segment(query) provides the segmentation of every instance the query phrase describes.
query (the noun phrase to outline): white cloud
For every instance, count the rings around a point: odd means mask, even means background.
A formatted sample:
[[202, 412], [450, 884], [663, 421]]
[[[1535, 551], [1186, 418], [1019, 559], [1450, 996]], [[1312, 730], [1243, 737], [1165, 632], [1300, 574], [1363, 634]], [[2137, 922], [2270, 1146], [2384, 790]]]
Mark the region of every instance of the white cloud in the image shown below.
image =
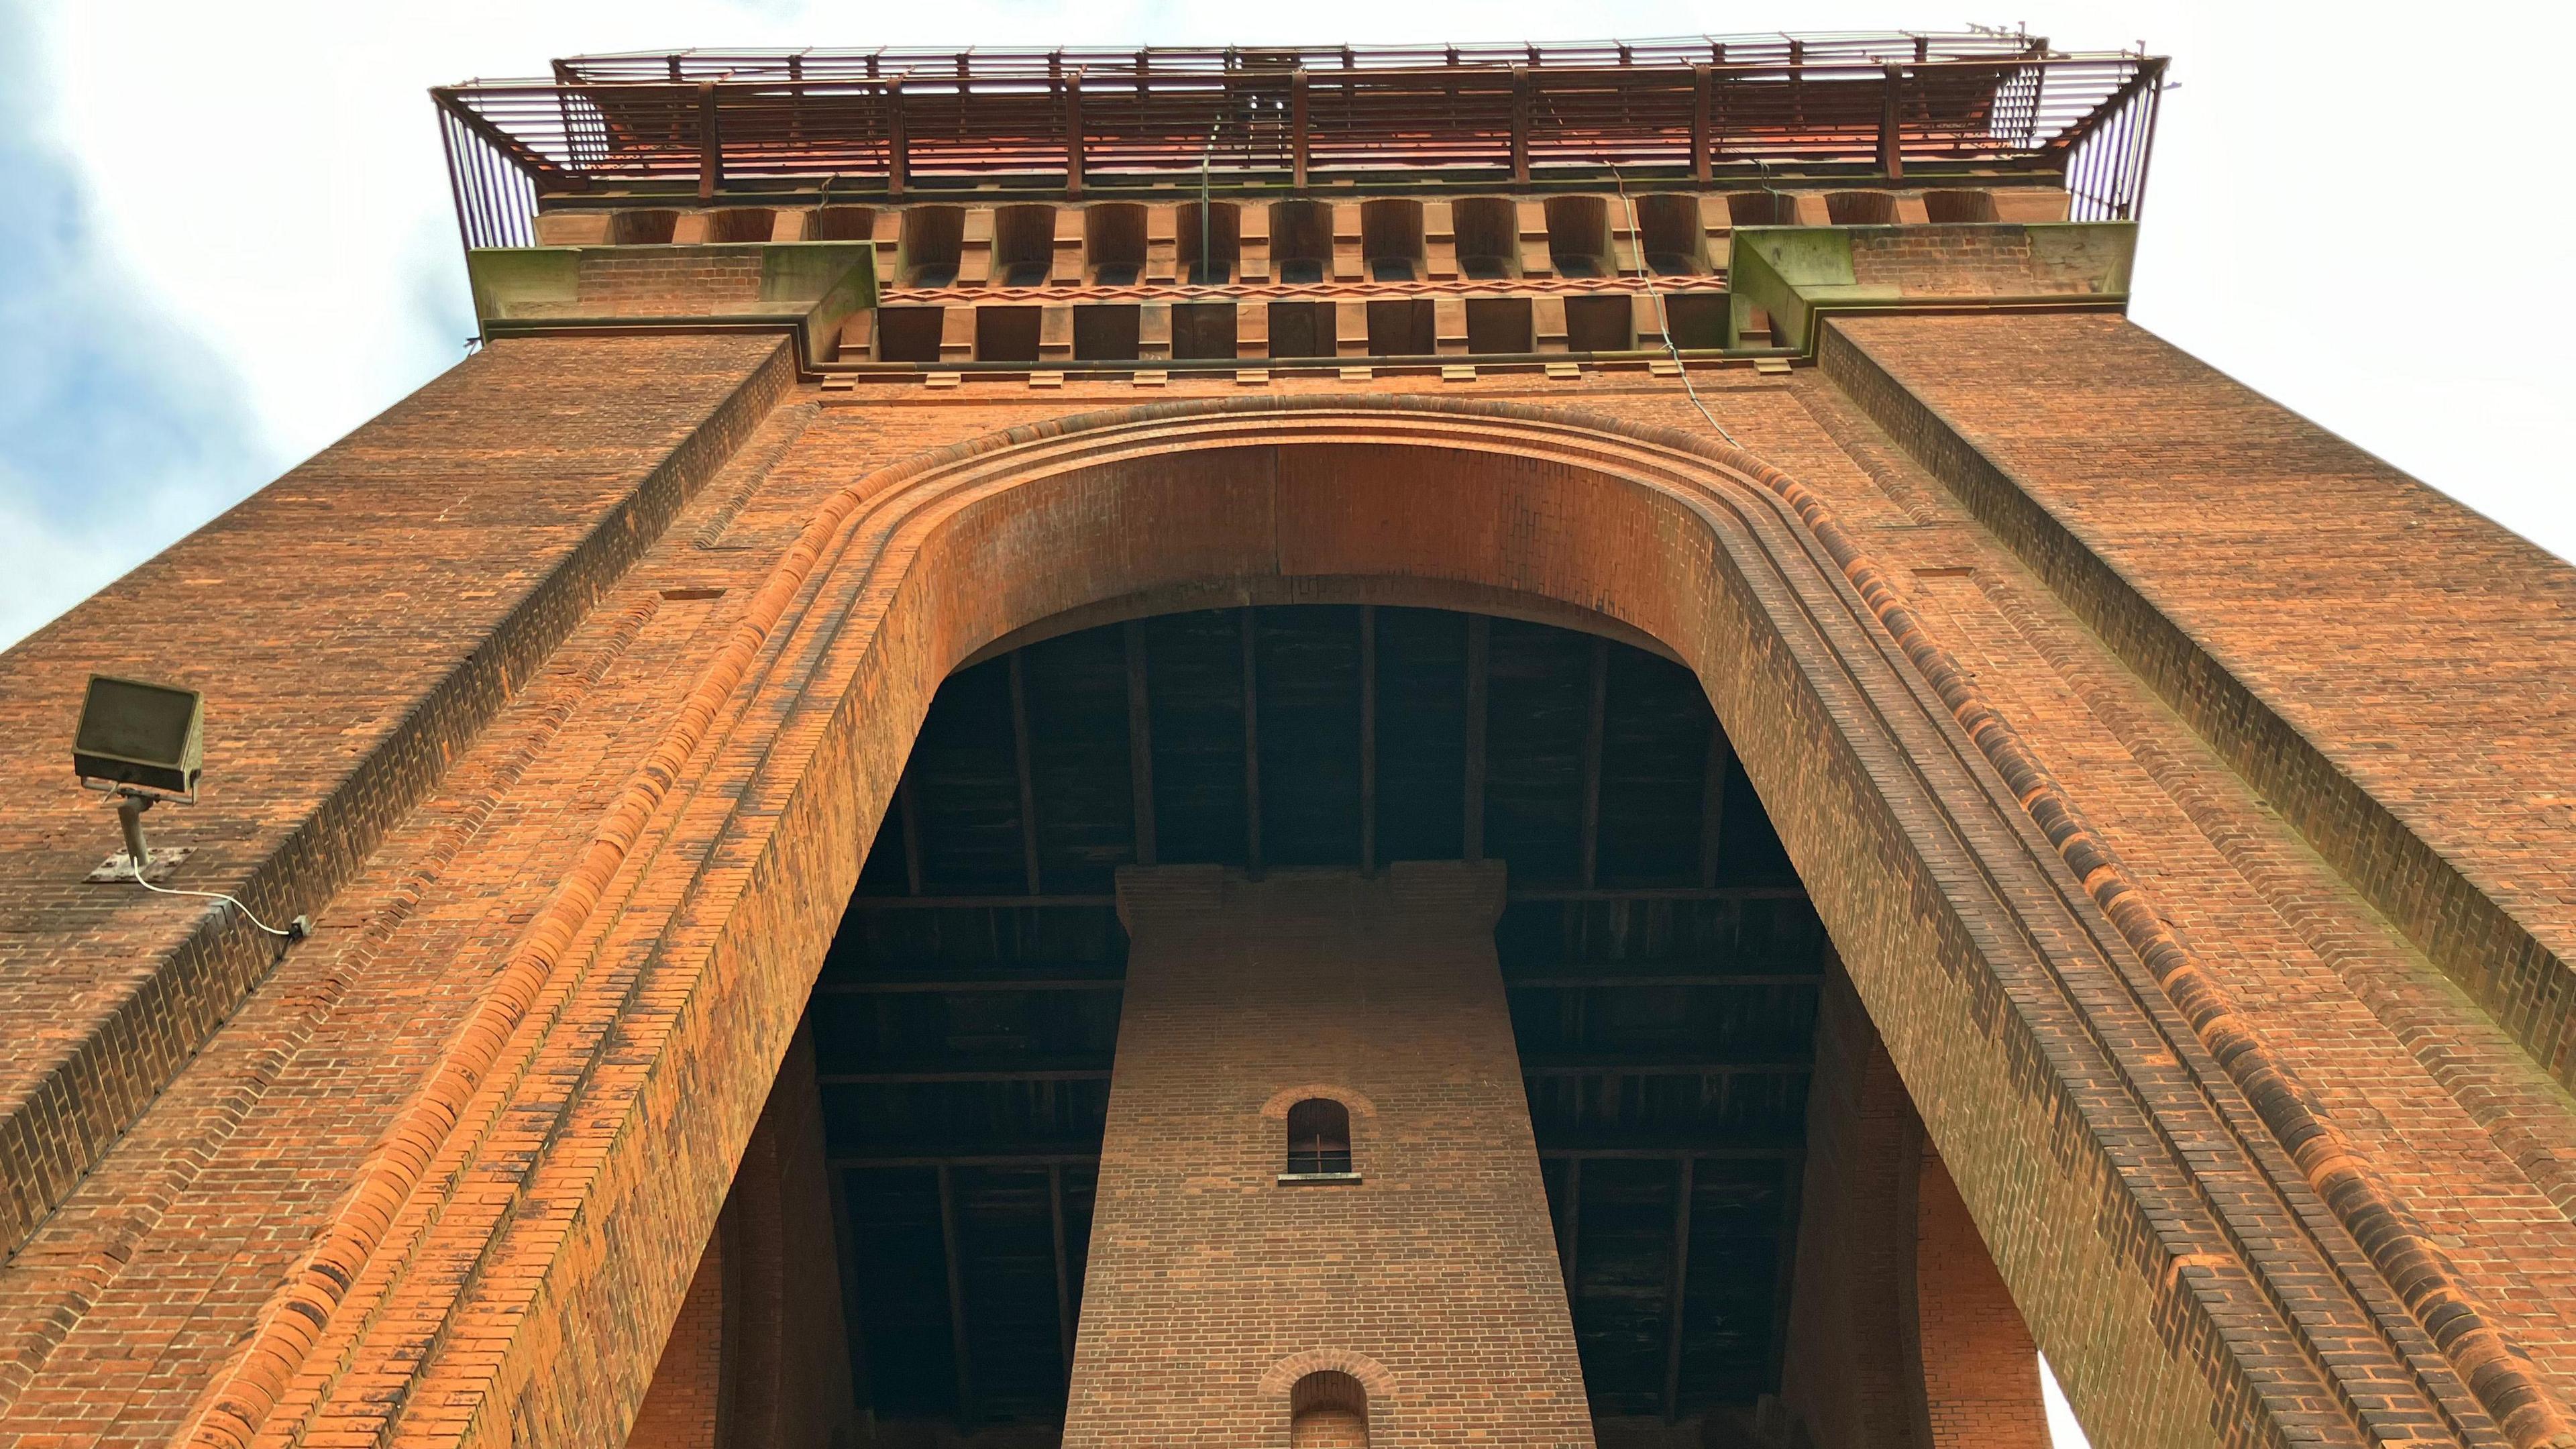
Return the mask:
[[[51, 136], [77, 165], [103, 246], [137, 302], [204, 343], [241, 385], [249, 429], [273, 464], [311, 453], [455, 360], [470, 326], [426, 87], [473, 74], [532, 74], [556, 53], [692, 44], [1125, 43], [1333, 37], [1366, 40], [1679, 33], [1790, 20], [1812, 30], [1939, 23], [1915, 5], [1809, 0], [1756, 14], [1672, 3], [1600, 3], [1571, 18], [1561, 4], [1424, 1], [1403, 8], [1335, 0], [1249, 19], [1224, 7], [960, 1], [936, 7], [684, 3], [668, 0], [365, 6], [286, 0], [248, 7], [135, 0], [62, 6], [35, 15], [38, 62], [52, 85]], [[2572, 304], [2518, 278], [2562, 275], [2568, 258], [2566, 190], [2544, 184], [2556, 76], [2576, 22], [2500, 4], [2454, 6], [2449, 34], [2517, 33], [2520, 43], [2418, 77], [2420, 13], [2393, 5], [2149, 5], [2072, 2], [2019, 5], [2033, 29], [2071, 45], [2121, 45], [2141, 37], [2179, 57], [2155, 166], [2140, 266], [2138, 320], [2563, 554], [2576, 554], [2576, 509], [2552, 435], [2576, 373], [2561, 349]], [[2448, 256], [2468, 280], [2416, 294], [2411, 274]]]

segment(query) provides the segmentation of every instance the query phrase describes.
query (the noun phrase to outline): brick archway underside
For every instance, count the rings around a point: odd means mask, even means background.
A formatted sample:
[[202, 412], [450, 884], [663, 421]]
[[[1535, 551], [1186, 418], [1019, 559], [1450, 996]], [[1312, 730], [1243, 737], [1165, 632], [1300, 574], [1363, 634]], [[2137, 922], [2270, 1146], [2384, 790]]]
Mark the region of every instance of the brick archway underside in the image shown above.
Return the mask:
[[[2029, 802], [2054, 798], [1996, 772], [1998, 719], [1964, 711], [1936, 644], [1889, 627], [1886, 602], [1812, 499], [1750, 458], [1693, 438], [1528, 407], [1319, 397], [1169, 405], [1067, 419], [924, 455], [850, 484], [793, 546], [643, 772], [623, 787], [587, 857], [498, 976], [486, 1004], [197, 1424], [199, 1443], [266, 1443], [399, 1426], [403, 1441], [605, 1443], [638, 1402], [914, 736], [940, 680], [982, 647], [1047, 619], [1166, 589], [1391, 578], [1472, 609], [1510, 595], [1653, 639], [1706, 687], [2013, 1297], [2102, 1445], [2279, 1442], [2294, 1424], [2337, 1444], [2405, 1426], [2503, 1444], [2485, 1404], [2512, 1402], [2513, 1376], [2465, 1387], [2488, 1339], [2435, 1341], [2416, 1319], [2441, 1301], [2437, 1262], [2411, 1314], [2391, 1287], [2386, 1244], [2366, 1254], [2279, 1142], [2273, 1104], [2251, 1101], [2152, 972]], [[539, 1140], [513, 1134], [512, 1116], [561, 1091]], [[606, 1300], [632, 1306], [612, 1323], [584, 1310]]]

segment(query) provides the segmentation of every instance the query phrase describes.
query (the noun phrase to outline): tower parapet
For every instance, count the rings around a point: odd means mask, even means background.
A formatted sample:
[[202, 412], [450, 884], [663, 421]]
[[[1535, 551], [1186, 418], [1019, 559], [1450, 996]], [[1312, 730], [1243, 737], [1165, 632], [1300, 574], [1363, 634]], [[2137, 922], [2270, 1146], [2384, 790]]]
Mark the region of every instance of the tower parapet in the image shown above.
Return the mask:
[[[766, 326], [796, 333], [810, 370], [914, 381], [923, 373], [1383, 368], [1620, 366], [1805, 352], [1814, 307], [1986, 303], [2116, 309], [2125, 302], [2129, 237], [2142, 195], [2163, 59], [2139, 53], [2066, 53], [2022, 34], [1719, 37], [1572, 45], [1191, 50], [673, 52], [568, 58], [544, 81], [479, 81], [435, 90], [486, 335], [581, 327]], [[1757, 229], [1895, 230], [1874, 240], [1777, 244], [1809, 265], [1765, 266], [1762, 298], [1735, 285], [1740, 234]]]

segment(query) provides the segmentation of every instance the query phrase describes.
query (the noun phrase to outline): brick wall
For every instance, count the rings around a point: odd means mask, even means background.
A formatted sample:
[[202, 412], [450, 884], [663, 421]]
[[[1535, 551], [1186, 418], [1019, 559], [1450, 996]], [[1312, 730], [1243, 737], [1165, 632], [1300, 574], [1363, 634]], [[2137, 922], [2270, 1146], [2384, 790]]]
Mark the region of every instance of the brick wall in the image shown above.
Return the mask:
[[1909, 1173], [1919, 1128], [1896, 1071], [1847, 979], [1835, 969], [1819, 1001], [1816, 1062], [1809, 1104], [1807, 1149], [1781, 1401], [1817, 1449], [1921, 1449], [1915, 1414], [1920, 1388], [1906, 1349], [1914, 1258]]
[[2576, 574], [2538, 549], [2118, 317], [1853, 317], [1833, 323], [1820, 362], [2327, 858], [2565, 1085], [2576, 1085], [2575, 870], [2556, 841], [2574, 824], [2560, 788], [2576, 771]]
[[626, 1441], [628, 1449], [719, 1449], [725, 1404], [725, 1231], [721, 1224], [716, 1235], [710, 1238], [657, 1363], [651, 1383]]
[[82, 881], [117, 842], [96, 797], [73, 787], [64, 759], [87, 675], [93, 670], [172, 681], [207, 694], [206, 770], [201, 802], [148, 817], [158, 842], [194, 848], [171, 885], [236, 894], [272, 923], [317, 908], [540, 664], [765, 413], [791, 375], [775, 339], [706, 337], [501, 343], [490, 347], [0, 656], [0, 916], [0, 935], [20, 943], [0, 956], [0, 1104], [0, 1244], [12, 1248], [279, 957], [274, 943], [210, 902]]
[[[1292, 1389], [1310, 1372], [1347, 1372], [1365, 1388], [1368, 1444], [1591, 1445], [1592, 1437], [1491, 931], [1501, 900], [1500, 866], [1398, 865], [1384, 876], [1282, 872], [1257, 881], [1193, 866], [1121, 873], [1120, 908], [1133, 937], [1065, 1438], [1066, 1446], [1288, 1445]], [[1288, 1106], [1320, 1094], [1351, 1107], [1355, 1183], [1282, 1184]], [[1297, 1442], [1350, 1443], [1351, 1421], [1325, 1402]]]
[[2097, 291], [2098, 270], [2035, 254], [2029, 233], [2019, 228], [1947, 227], [1893, 227], [1855, 232], [1850, 240], [1854, 281], [1864, 285], [1894, 286], [1909, 296], [1940, 297], [2082, 294]]
[[810, 1030], [799, 1029], [741, 1162], [715, 1231], [710, 1235], [626, 1441], [628, 1449], [825, 1449], [844, 1442], [856, 1414], [824, 1155], [819, 1095]]
[[1922, 1412], [1920, 1440], [1930, 1449], [2051, 1449], [2034, 1343], [1939, 1156], [1924, 1152], [1915, 1192], [1914, 1292], [1912, 1298]]

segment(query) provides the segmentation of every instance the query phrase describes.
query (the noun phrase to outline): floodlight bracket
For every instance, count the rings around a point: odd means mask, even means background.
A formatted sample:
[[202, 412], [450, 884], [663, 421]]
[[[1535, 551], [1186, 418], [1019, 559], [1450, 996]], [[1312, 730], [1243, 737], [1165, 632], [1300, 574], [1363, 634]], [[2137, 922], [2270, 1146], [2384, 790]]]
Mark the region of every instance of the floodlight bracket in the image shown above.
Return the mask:
[[84, 775], [78, 779], [82, 788], [123, 798], [191, 805], [198, 803], [197, 789], [193, 783], [186, 791], [174, 791], [148, 785]]

